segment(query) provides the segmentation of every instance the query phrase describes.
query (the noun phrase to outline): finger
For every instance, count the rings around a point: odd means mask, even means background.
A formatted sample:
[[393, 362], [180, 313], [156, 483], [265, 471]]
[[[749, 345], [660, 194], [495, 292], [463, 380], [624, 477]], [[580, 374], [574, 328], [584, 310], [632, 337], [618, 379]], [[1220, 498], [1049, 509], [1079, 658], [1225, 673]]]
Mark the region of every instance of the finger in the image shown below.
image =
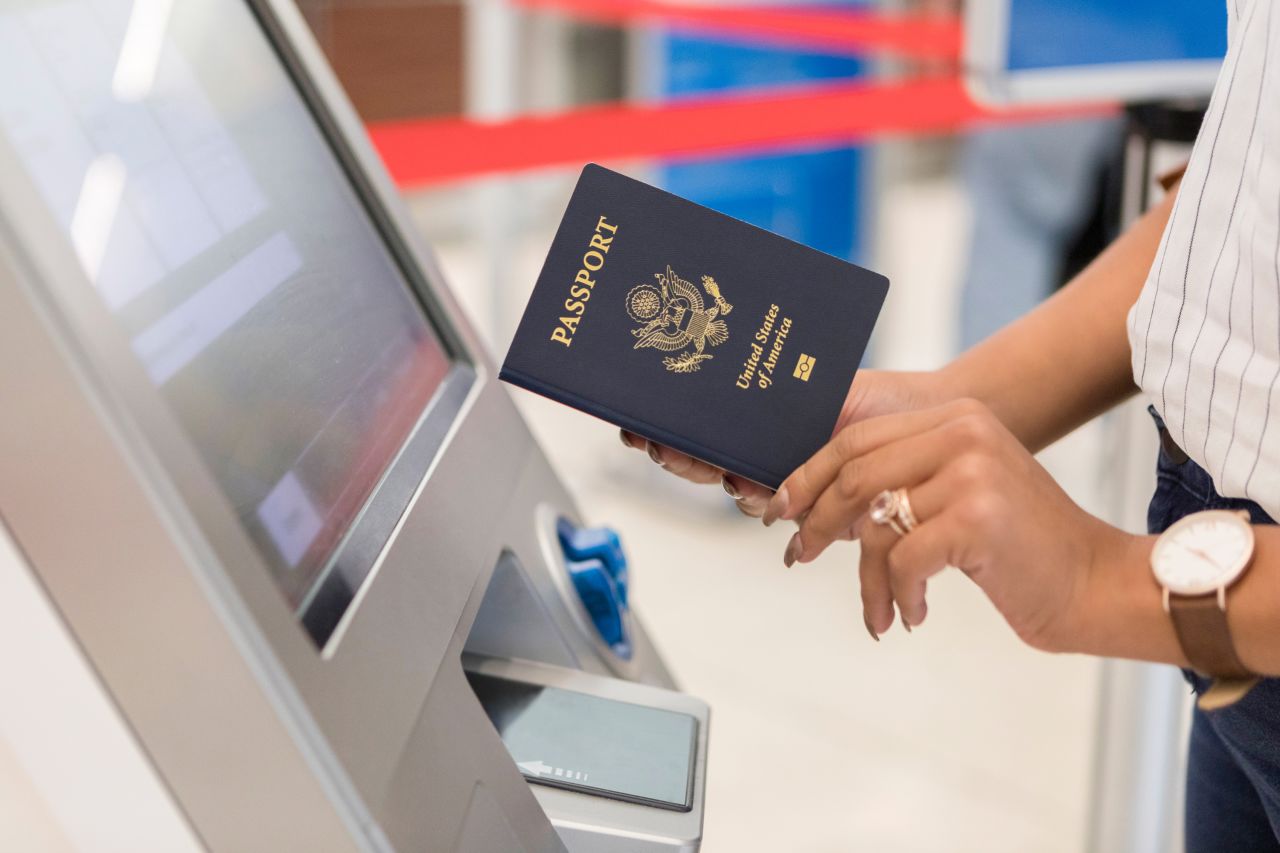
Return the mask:
[[961, 533], [952, 522], [952, 515], [944, 515], [915, 529], [893, 546], [887, 555], [887, 570], [890, 593], [905, 625], [914, 627], [922, 623], [927, 615], [927, 581], [950, 565], [949, 554], [954, 541]]
[[769, 492], [762, 496], [747, 498], [738, 501], [737, 504], [744, 514], [757, 519], [762, 517], [773, 493]]
[[[813, 560], [862, 516], [875, 496], [888, 489], [908, 488], [927, 481], [956, 456], [953, 422], [947, 422], [927, 432], [881, 446], [862, 457], [848, 460], [834, 479], [816, 500], [799, 528], [804, 549], [796, 557], [801, 563]], [[939, 509], [925, 504], [917, 506], [914, 493], [910, 498], [915, 515]]]
[[762, 485], [738, 476], [726, 473], [722, 479], [722, 485], [727, 494], [736, 501], [740, 510], [745, 514], [752, 517], [760, 517], [773, 494], [772, 490]]
[[828, 443], [784, 481], [765, 514], [765, 523], [770, 524], [779, 518], [794, 519], [807, 510], [832, 481], [847, 460], [862, 456], [884, 445], [933, 428], [944, 422], [983, 411], [981, 404], [966, 399], [933, 408], [872, 418], [852, 424], [839, 432]]
[[698, 484], [708, 484], [720, 482], [724, 472], [720, 469], [707, 463], [689, 456], [664, 445], [649, 441], [647, 447], [650, 458], [674, 475]]
[[894, 617], [893, 599], [888, 576], [887, 555], [898, 537], [897, 533], [888, 527], [872, 526], [876, 529], [866, 531], [862, 538], [859, 562], [860, 589], [863, 606], [864, 621], [869, 631], [876, 639], [893, 625]]
[[[950, 510], [942, 510], [941, 515], [935, 515], [892, 544], [886, 556], [890, 593], [905, 626], [919, 625], [928, 614], [927, 592], [929, 579], [950, 565], [952, 556], [964, 537], [969, 534], [964, 525], [956, 523], [956, 513]], [[946, 496], [932, 496], [927, 492], [937, 492], [947, 488], [935, 479], [916, 490], [922, 501], [944, 501]]]
[[620, 438], [625, 447], [633, 449], [643, 450], [647, 449], [647, 441], [643, 438], [625, 429], [620, 429]]
[[950, 566], [962, 569], [973, 568], [972, 561], [981, 549], [977, 538], [984, 534], [973, 522], [971, 512], [966, 512], [966, 503], [974, 492], [972, 474], [966, 473], [964, 460], [958, 460], [932, 479], [909, 491], [909, 499], [920, 523], [916, 528], [893, 544], [887, 556], [891, 593], [904, 622], [912, 626], [920, 624], [927, 615], [926, 590], [928, 579]]
[[857, 541], [860, 537], [861, 527], [867, 517], [864, 514], [840, 532], [836, 539], [847, 541]]

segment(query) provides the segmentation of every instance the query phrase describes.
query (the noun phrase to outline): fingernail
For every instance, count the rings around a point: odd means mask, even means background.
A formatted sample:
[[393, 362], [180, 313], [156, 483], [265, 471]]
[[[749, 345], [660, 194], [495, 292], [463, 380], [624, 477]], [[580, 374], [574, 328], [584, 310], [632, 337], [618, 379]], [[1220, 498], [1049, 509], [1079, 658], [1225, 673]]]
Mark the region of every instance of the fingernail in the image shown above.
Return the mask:
[[864, 614], [864, 624], [871, 638], [877, 642], [880, 642], [879, 637], [872, 625], [868, 616]]
[[647, 452], [652, 461], [660, 465], [664, 464], [662, 459], [660, 450], [658, 446], [652, 442], [647, 442]]
[[912, 629], [912, 625], [907, 618], [904, 611], [899, 611], [900, 620], [904, 628], [907, 633], [911, 633]]
[[787, 568], [791, 568], [803, 552], [803, 544], [797, 531], [791, 538], [784, 554], [784, 564]]
[[624, 446], [630, 449], [633, 447], [625, 431], [619, 430], [619, 436], [621, 441]]
[[734, 501], [742, 499], [742, 494], [733, 484], [727, 475], [722, 476], [722, 485], [724, 490]]
[[770, 502], [763, 517], [763, 522], [765, 526], [770, 526], [780, 518], [786, 511], [789, 499], [786, 487], [784, 485], [774, 496]]

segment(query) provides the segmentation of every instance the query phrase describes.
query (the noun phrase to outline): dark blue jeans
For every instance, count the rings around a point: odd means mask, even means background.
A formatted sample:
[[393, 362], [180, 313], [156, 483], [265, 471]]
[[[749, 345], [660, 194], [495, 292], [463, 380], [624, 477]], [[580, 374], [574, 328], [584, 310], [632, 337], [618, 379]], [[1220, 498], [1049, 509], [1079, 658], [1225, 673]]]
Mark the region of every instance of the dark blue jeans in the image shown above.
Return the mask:
[[[1217, 853], [1221, 851], [1280, 851], [1280, 679], [1264, 679], [1236, 704], [1211, 713], [1194, 710], [1189, 751], [1185, 816], [1186, 850], [1190, 853]], [[1254, 502], [1219, 496], [1210, 475], [1194, 462], [1182, 456], [1163, 433], [1157, 484], [1147, 515], [1149, 531], [1159, 533], [1187, 514], [1209, 509], [1247, 510], [1256, 524], [1276, 523]], [[1185, 673], [1197, 694], [1207, 686], [1206, 680], [1192, 672]], [[1164, 430], [1163, 423], [1152, 408], [1159, 429]]]

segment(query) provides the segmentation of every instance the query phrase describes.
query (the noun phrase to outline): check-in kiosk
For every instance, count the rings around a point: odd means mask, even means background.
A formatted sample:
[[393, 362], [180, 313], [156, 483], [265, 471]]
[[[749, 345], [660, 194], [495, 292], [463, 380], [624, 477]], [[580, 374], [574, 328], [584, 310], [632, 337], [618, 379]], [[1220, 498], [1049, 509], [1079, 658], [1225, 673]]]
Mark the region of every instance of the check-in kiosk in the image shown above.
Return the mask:
[[[695, 851], [701, 842], [708, 708], [677, 689], [627, 600], [627, 557], [613, 531], [588, 528], [528, 432], [407, 219], [357, 120], [291, 3], [268, 0], [0, 0], [0, 567], [44, 598], [131, 747], [197, 845], [215, 851]], [[5, 686], [6, 702], [38, 701], [40, 681]]]

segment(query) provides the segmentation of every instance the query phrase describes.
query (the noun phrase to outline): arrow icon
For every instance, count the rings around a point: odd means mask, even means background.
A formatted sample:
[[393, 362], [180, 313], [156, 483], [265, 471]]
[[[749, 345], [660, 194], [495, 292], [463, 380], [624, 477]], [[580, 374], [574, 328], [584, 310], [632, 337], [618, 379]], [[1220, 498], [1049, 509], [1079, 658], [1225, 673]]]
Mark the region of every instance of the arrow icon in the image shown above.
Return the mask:
[[534, 761], [518, 762], [517, 765], [521, 770], [536, 776], [542, 776], [544, 773], [549, 774], [553, 771], [553, 767], [545, 764], [540, 760], [532, 760]]
[[517, 762], [517, 766], [521, 771], [539, 778], [552, 776], [570, 780], [587, 781], [589, 774], [580, 771], [570, 770], [545, 764], [541, 759], [522, 762]]

